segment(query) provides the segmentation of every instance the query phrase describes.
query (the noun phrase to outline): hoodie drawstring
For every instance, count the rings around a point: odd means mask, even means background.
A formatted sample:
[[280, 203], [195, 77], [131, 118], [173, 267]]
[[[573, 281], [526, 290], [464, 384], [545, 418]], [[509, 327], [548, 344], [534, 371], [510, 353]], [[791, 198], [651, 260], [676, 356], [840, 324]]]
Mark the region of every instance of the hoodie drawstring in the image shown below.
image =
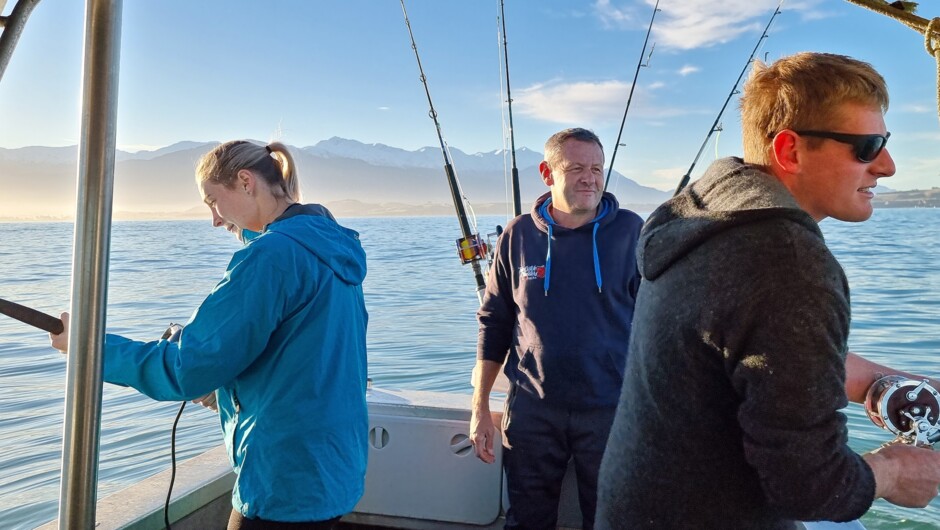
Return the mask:
[[602, 280], [596, 239], [596, 235], [599, 228], [599, 222], [595, 220], [592, 233], [593, 250], [594, 268], [596, 283], [598, 288], [598, 292], [602, 293]]
[[[545, 268], [545, 274], [543, 285], [545, 296], [548, 296], [550, 283], [551, 265], [551, 252], [553, 236], [553, 226], [556, 224], [549, 212], [549, 206], [552, 200], [549, 196], [539, 208], [538, 213], [546, 220], [548, 240]], [[588, 223], [593, 223], [592, 237], [593, 257], [595, 279], [599, 294], [602, 292], [602, 277], [596, 237], [599, 227], [599, 221], [606, 216], [610, 209], [610, 203], [602, 198], [597, 216]]]
[[548, 227], [548, 240], [545, 270], [545, 276], [543, 281], [543, 285], [545, 296], [548, 296], [548, 292], [550, 283], [551, 265], [551, 242], [553, 238], [553, 229], [554, 221], [549, 217], [546, 218], [550, 220]]

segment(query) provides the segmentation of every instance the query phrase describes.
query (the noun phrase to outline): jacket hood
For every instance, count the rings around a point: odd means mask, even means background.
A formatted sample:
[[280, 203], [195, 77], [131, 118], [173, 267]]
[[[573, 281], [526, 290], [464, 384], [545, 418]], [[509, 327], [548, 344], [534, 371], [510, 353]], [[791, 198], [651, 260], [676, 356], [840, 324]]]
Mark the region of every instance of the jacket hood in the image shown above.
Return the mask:
[[746, 164], [740, 158], [724, 158], [713, 163], [703, 177], [655, 210], [648, 219], [641, 233], [638, 265], [643, 277], [653, 281], [677, 261], [717, 234], [738, 226], [774, 218], [802, 224], [822, 238], [818, 225], [798, 204], [792, 195], [780, 181], [757, 166]]
[[360, 286], [366, 275], [366, 256], [360, 242], [358, 232], [339, 225], [325, 207], [317, 204], [297, 205], [290, 206], [279, 218], [266, 227], [265, 232], [279, 233], [294, 240], [316, 257], [334, 272], [336, 276], [346, 283]]
[[543, 281], [545, 296], [549, 293], [552, 264], [552, 243], [555, 237], [554, 231], [556, 227], [563, 233], [572, 233], [591, 230], [591, 237], [594, 267], [594, 274], [598, 292], [602, 292], [603, 282], [597, 243], [597, 233], [600, 228], [613, 222], [619, 209], [619, 203], [612, 194], [604, 192], [599, 203], [595, 217], [580, 227], [573, 229], [568, 229], [557, 224], [552, 218], [550, 213], [551, 199], [551, 192], [547, 192], [537, 199], [532, 208], [531, 217], [537, 229], [547, 234], [547, 253], [545, 259], [544, 277]]
[[[584, 226], [590, 226], [596, 221], [600, 226], [604, 226], [612, 222], [616, 216], [615, 212], [619, 211], [619, 203], [615, 196], [608, 192], [604, 192], [602, 196], [598, 211], [598, 217]], [[551, 192], [546, 192], [537, 199], [534, 204], [530, 213], [537, 227], [543, 232], [547, 233], [549, 225], [564, 229], [545, 216], [542, 210], [545, 203], [551, 199]]]

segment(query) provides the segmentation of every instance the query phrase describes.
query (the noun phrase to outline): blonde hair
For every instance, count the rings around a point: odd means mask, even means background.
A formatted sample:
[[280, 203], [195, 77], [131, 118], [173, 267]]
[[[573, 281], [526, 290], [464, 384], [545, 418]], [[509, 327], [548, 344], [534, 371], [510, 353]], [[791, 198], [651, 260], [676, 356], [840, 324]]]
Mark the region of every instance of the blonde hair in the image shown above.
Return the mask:
[[[757, 60], [744, 87], [740, 103], [745, 162], [767, 166], [771, 163], [772, 139], [780, 131], [786, 129], [838, 129], [839, 110], [842, 104], [853, 103], [880, 109], [882, 113], [887, 112], [889, 100], [885, 79], [869, 64], [846, 56], [824, 53], [803, 52], [780, 59], [769, 65]], [[817, 147], [821, 139], [808, 138], [810, 148]]]
[[196, 169], [196, 180], [198, 184], [207, 181], [221, 184], [230, 189], [234, 187], [238, 171], [245, 169], [251, 170], [268, 184], [276, 198], [285, 197], [294, 202], [301, 202], [301, 192], [293, 158], [285, 145], [279, 142], [273, 142], [265, 146], [260, 146], [245, 140], [237, 140], [220, 144], [201, 158]]

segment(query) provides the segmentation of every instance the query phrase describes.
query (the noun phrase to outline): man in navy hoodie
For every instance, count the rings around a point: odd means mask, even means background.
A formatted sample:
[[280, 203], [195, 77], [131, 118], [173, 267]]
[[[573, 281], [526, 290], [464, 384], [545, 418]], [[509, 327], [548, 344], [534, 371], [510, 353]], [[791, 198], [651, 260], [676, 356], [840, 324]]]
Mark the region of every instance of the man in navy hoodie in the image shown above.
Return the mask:
[[575, 127], [555, 134], [545, 144], [545, 159], [539, 167], [543, 182], [551, 189], [536, 201], [530, 214], [514, 218], [500, 237], [479, 317], [479, 331], [470, 432], [477, 456], [486, 463], [494, 462], [493, 442], [496, 430], [489, 409], [490, 392], [502, 365], [511, 385], [502, 422], [503, 455], [510, 505], [505, 524], [508, 529], [555, 529], [562, 480], [570, 459], [574, 460], [584, 529], [593, 529], [598, 472], [621, 389], [635, 299], [640, 280], [634, 253], [643, 220], [630, 210], [621, 209], [614, 195], [604, 192], [604, 156], [602, 144], [593, 132]]

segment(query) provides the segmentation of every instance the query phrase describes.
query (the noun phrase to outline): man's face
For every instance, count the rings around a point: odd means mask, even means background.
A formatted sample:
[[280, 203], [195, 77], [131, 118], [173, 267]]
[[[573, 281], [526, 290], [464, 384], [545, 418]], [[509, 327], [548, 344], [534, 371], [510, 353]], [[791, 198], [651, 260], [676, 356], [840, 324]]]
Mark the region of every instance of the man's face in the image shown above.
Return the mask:
[[[801, 161], [801, 171], [796, 177], [791, 191], [802, 208], [818, 221], [830, 217], [844, 221], [857, 222], [867, 220], [872, 214], [873, 208], [870, 202], [874, 196], [873, 190], [879, 178], [892, 176], [897, 169], [886, 147], [869, 163], [862, 162], [857, 158], [852, 145], [829, 139], [822, 139], [819, 148], [812, 150], [807, 147], [808, 135], [799, 138]], [[855, 134], [886, 134], [886, 127], [880, 109], [852, 103], [843, 104], [837, 115], [841, 117], [827, 128], [832, 132]]]
[[550, 187], [552, 196], [552, 206], [555, 210], [574, 215], [587, 215], [595, 212], [603, 194], [604, 182], [603, 176], [604, 156], [601, 147], [592, 142], [585, 142], [569, 138], [564, 143], [556, 160], [551, 165], [543, 163], [542, 172], [543, 181]]

